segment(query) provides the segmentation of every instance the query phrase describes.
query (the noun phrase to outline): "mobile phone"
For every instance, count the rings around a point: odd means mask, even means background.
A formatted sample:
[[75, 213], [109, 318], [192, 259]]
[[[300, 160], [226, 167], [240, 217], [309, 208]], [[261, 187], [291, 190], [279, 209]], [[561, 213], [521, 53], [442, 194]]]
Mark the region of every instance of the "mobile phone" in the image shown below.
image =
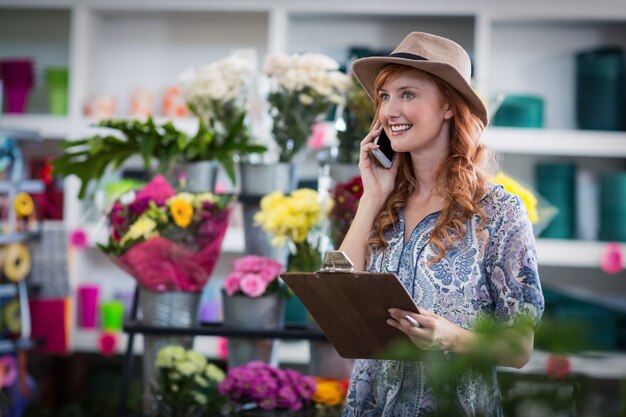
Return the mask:
[[379, 145], [379, 148], [372, 151], [373, 155], [383, 167], [387, 169], [391, 168], [393, 159], [395, 152], [392, 148], [390, 140], [387, 135], [383, 129], [378, 137], [374, 141], [375, 144]]

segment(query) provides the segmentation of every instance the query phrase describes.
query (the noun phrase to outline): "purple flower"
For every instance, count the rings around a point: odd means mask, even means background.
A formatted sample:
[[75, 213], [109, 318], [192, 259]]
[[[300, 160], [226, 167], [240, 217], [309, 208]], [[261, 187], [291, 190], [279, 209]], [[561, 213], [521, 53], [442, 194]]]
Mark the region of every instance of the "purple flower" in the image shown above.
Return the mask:
[[134, 214], [138, 217], [146, 210], [147, 210], [149, 206], [151, 201], [152, 201], [150, 197], [146, 197], [139, 199], [135, 199], [129, 206], [129, 208], [130, 212]]

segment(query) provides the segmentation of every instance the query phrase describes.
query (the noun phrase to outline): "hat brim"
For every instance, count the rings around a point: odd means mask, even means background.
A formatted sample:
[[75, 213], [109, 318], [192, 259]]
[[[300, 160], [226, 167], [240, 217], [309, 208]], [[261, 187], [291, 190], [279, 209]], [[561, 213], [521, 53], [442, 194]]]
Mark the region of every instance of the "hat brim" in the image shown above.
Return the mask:
[[444, 80], [464, 96], [473, 111], [481, 120], [486, 127], [488, 123], [488, 113], [485, 105], [478, 95], [474, 91], [464, 78], [455, 68], [448, 64], [439, 62], [433, 62], [425, 60], [418, 60], [396, 57], [366, 57], [354, 61], [352, 65], [352, 71], [373, 101], [377, 93], [375, 90], [375, 81], [378, 74], [384, 66], [391, 64], [399, 64], [418, 69], [436, 76]]

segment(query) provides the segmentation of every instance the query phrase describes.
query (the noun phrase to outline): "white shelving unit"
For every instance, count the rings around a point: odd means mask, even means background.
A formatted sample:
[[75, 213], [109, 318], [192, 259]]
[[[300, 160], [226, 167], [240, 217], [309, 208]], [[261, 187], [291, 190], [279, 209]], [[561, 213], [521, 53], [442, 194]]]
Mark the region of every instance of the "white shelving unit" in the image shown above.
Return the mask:
[[[626, 132], [600, 132], [575, 130], [575, 55], [578, 51], [608, 44], [626, 47], [626, 3], [622, 0], [571, 0], [566, 3], [534, 0], [519, 2], [494, 0], [421, 2], [409, 0], [391, 0], [384, 2], [305, 0], [184, 0], [173, 2], [165, 0], [0, 0], [0, 58], [17, 55], [32, 55], [37, 62], [39, 98], [25, 115], [1, 115], [0, 127], [37, 130], [46, 138], [54, 139], [83, 137], [91, 121], [83, 117], [83, 105], [94, 94], [114, 95], [117, 99], [118, 116], [125, 117], [132, 89], [146, 86], [154, 91], [157, 110], [164, 89], [175, 84], [179, 74], [189, 66], [198, 67], [225, 56], [233, 49], [255, 49], [259, 68], [267, 52], [318, 52], [327, 54], [342, 62], [348, 60], [348, 48], [363, 46], [380, 50], [391, 49], [411, 30], [428, 31], [455, 39], [468, 50], [473, 60], [475, 82], [480, 94], [488, 100], [500, 93], [520, 93], [541, 95], [545, 100], [545, 129], [514, 129], [489, 127], [484, 136], [485, 143], [501, 156], [504, 169], [530, 184], [534, 183], [532, 168], [537, 161], [571, 159], [597, 177], [604, 172], [626, 169]], [[570, 276], [583, 274], [589, 282], [607, 282], [606, 292], [626, 304], [626, 271], [610, 278], [598, 268], [605, 242], [538, 240], [538, 246], [542, 277], [546, 276], [545, 283], [561, 288], [572, 287], [579, 296], [605, 303], [616, 301], [604, 295], [599, 296]], [[67, 65], [70, 70], [70, 110], [66, 117], [46, 116], [42, 98], [41, 69], [47, 65]], [[232, 258], [243, 251], [243, 235], [240, 228], [232, 227], [224, 240], [225, 254], [218, 268], [219, 273], [226, 271]], [[104, 265], [94, 251], [88, 250], [74, 257], [80, 258], [72, 273], [72, 284], [96, 275], [85, 271]], [[77, 227], [81, 207], [73, 196], [79, 188], [74, 178], [66, 180], [66, 221], [68, 228]], [[189, 129], [195, 128], [193, 118], [175, 121]], [[106, 274], [115, 273], [115, 268], [109, 267]]]

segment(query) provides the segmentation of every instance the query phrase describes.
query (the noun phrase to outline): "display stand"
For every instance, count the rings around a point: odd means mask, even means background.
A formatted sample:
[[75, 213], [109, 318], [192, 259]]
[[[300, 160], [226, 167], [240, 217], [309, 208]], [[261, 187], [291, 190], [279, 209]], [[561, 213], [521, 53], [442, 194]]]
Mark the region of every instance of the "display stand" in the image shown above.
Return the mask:
[[137, 286], [135, 290], [129, 320], [124, 324], [123, 331], [128, 334], [128, 339], [125, 354], [122, 379], [118, 404], [118, 416], [128, 416], [127, 405], [129, 387], [133, 371], [133, 351], [136, 334], [142, 334], [184, 336], [216, 336], [253, 339], [309, 340], [327, 341], [327, 337], [318, 329], [299, 327], [287, 327], [283, 329], [269, 330], [245, 330], [225, 326], [221, 323], [202, 323], [198, 326], [186, 327], [165, 327], [145, 325], [138, 320], [139, 291]]
[[[43, 182], [38, 180], [24, 180], [23, 163], [21, 152], [17, 143], [22, 140], [41, 140], [40, 135], [35, 132], [0, 128], [0, 159], [6, 166], [7, 178], [0, 181], [0, 195], [6, 196], [7, 205], [6, 218], [0, 238], [0, 245], [4, 245], [27, 242], [40, 236], [40, 224], [38, 221], [36, 230], [22, 231], [18, 230], [16, 211], [14, 201], [19, 192], [34, 193], [41, 193], [44, 188]], [[35, 344], [30, 340], [31, 332], [31, 325], [27, 286], [25, 279], [15, 282], [10, 282], [4, 278], [0, 282], [0, 299], [4, 299], [16, 297], [19, 304], [19, 311], [20, 329], [17, 337], [0, 338], [0, 354], [11, 353], [32, 348]]]

